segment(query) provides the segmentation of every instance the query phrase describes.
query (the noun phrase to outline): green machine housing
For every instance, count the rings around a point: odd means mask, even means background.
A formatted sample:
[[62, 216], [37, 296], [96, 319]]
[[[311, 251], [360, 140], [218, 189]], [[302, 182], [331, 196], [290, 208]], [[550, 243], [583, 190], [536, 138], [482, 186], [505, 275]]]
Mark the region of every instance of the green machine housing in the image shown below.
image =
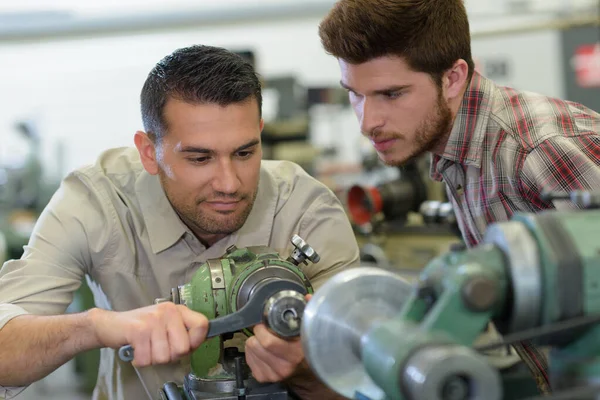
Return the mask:
[[155, 303], [169, 301], [183, 305], [206, 316], [209, 320], [208, 339], [191, 354], [191, 373], [185, 377], [183, 388], [170, 381], [165, 384], [160, 395], [164, 399], [236, 399], [240, 398], [259, 399], [288, 399], [286, 391], [280, 384], [261, 385], [253, 379], [249, 370], [242, 362], [243, 354], [235, 347], [225, 347], [226, 342], [239, 332], [252, 336], [252, 326], [263, 322], [274, 334], [285, 339], [290, 339], [299, 336], [303, 311], [306, 304], [305, 295], [313, 293], [313, 288], [299, 265], [319, 262], [320, 256], [297, 234], [291, 238], [294, 249], [288, 258], [284, 259], [273, 249], [263, 246], [239, 248], [231, 246], [221, 258], [211, 259], [202, 264], [188, 283], [171, 289], [170, 297], [157, 299]]

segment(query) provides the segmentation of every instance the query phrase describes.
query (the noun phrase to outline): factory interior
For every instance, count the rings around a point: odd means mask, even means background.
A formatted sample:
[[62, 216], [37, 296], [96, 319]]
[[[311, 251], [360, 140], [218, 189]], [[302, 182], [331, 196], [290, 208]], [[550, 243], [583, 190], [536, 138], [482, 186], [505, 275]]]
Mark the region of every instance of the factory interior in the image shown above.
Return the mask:
[[[286, 307], [300, 302], [302, 342], [308, 366], [323, 383], [346, 399], [487, 400], [538, 398], [600, 399], [600, 317], [600, 213], [600, 193], [572, 193], [590, 209], [555, 215], [552, 221], [523, 220], [488, 232], [489, 244], [468, 248], [444, 182], [430, 179], [430, 153], [413, 159], [400, 167], [386, 165], [362, 131], [345, 89], [340, 86], [340, 68], [337, 60], [323, 50], [317, 26], [335, 4], [334, 0], [173, 0], [169, 2], [154, 0], [9, 0], [0, 2], [0, 259], [4, 262], [21, 258], [39, 218], [69, 172], [93, 163], [105, 149], [134, 145], [134, 133], [143, 129], [139, 93], [154, 64], [176, 49], [197, 44], [222, 47], [240, 55], [254, 66], [261, 79], [264, 127], [261, 136], [263, 160], [291, 160], [333, 192], [343, 207], [360, 251], [360, 267], [328, 280], [307, 303], [303, 295], [313, 292], [302, 285], [301, 296], [287, 299]], [[596, 0], [464, 0], [470, 23], [472, 54], [477, 72], [499, 85], [581, 104], [600, 112], [600, 3]], [[91, 399], [97, 383], [101, 349], [93, 349], [78, 354], [24, 390], [0, 390], [0, 398], [74, 400]], [[234, 285], [235, 274], [264, 273], [246, 257], [258, 257], [229, 247], [221, 268], [211, 261], [199, 266], [212, 286], [199, 288], [201, 281], [183, 282], [162, 300], [191, 305], [185, 290], [203, 290], [203, 295], [222, 296], [217, 288], [249, 291], [246, 311], [269, 284], [291, 290], [307, 280], [278, 271], [277, 279], [251, 289]], [[149, 395], [153, 399], [204, 399], [283, 400], [280, 385], [270, 393], [241, 376], [241, 361], [236, 357], [227, 385], [198, 378], [200, 353], [192, 356], [193, 375]], [[536, 337], [535, 329], [551, 338], [534, 342], [550, 353], [551, 379], [557, 374], [555, 394], [539, 394], [529, 369], [509, 345]], [[296, 236], [288, 241], [295, 250], [289, 257], [270, 261], [277, 270], [318, 261], [319, 244]], [[80, 313], [98, 306], [89, 276], [82, 281], [65, 313]], [[495, 320], [494, 340], [507, 340], [483, 357], [476, 344]], [[226, 313], [241, 312], [239, 296], [236, 305], [208, 313], [206, 318], [227, 318]], [[3, 285], [19, 273], [2, 275], [0, 263], [0, 309], [2, 313]], [[215, 286], [213, 272], [221, 275], [229, 286]], [[552, 238], [548, 230], [557, 224], [567, 226]], [[580, 274], [579, 286], [560, 283]], [[260, 311], [258, 322], [267, 320], [267, 311]], [[223, 275], [224, 268], [235, 263], [237, 267]], [[271, 259], [261, 257], [259, 266], [266, 266]]]

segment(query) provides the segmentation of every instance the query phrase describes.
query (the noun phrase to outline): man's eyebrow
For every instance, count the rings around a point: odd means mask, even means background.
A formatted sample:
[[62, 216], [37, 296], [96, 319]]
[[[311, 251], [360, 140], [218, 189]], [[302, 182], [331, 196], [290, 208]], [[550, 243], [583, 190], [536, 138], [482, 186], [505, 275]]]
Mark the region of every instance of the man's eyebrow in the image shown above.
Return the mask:
[[214, 152], [213, 150], [206, 148], [199, 147], [195, 146], [183, 146], [179, 151], [183, 153], [200, 153], [209, 154]]
[[344, 82], [340, 80], [340, 82], [339, 82], [342, 87], [347, 90], [352, 91], [356, 91], [348, 85], [344, 83]]
[[[411, 87], [411, 85], [392, 85], [392, 86], [372, 91], [371, 93], [376, 95], [381, 94], [388, 94], [392, 92], [402, 91], [407, 89]], [[353, 92], [357, 91], [342, 81], [340, 81], [340, 85], [345, 89]]]
[[257, 139], [254, 139], [249, 142], [241, 146], [234, 151], [235, 152], [239, 152], [250, 148], [259, 144], [261, 142]]
[[[183, 153], [191, 153], [212, 154], [216, 152], [211, 149], [195, 146], [183, 146], [179, 151]], [[255, 146], [261, 142], [257, 139], [254, 139], [234, 150], [234, 153], [242, 151]]]
[[412, 85], [394, 85], [386, 88], [380, 89], [378, 89], [373, 91], [374, 94], [389, 94], [389, 93], [402, 91], [407, 89]]

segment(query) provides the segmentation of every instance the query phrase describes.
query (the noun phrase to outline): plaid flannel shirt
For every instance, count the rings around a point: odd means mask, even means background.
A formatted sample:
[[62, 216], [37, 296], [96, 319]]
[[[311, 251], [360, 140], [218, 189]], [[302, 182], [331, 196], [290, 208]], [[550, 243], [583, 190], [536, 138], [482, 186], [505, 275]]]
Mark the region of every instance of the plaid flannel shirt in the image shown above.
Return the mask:
[[[541, 199], [541, 193], [547, 191], [600, 190], [600, 114], [580, 104], [495, 85], [492, 81], [475, 73], [464, 97], [443, 155], [433, 155], [430, 174], [433, 179], [445, 182], [448, 196], [453, 206], [465, 243], [470, 247], [480, 243], [489, 224], [510, 219], [515, 212], [534, 212], [560, 207], [574, 208], [573, 204], [563, 202], [551, 204]], [[514, 348], [533, 373], [542, 391], [549, 392], [549, 382], [545, 357], [527, 341]]]
[[430, 174], [433, 179], [445, 182], [449, 199], [453, 205], [463, 237], [467, 245], [472, 246], [480, 243], [488, 225], [494, 222], [508, 220], [516, 212], [535, 212], [559, 206], [544, 201], [540, 195], [545, 191], [600, 190], [600, 114], [579, 104], [499, 86], [479, 74], [475, 73], [464, 97], [443, 155], [433, 155]]

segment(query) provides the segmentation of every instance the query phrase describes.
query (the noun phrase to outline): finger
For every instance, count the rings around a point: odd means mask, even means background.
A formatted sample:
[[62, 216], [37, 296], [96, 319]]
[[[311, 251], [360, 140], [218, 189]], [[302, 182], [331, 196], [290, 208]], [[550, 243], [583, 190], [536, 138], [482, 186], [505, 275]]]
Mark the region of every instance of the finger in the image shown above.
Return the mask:
[[307, 302], [311, 300], [309, 299], [311, 299], [313, 295], [311, 294], [306, 294], [305, 297], [305, 299]]
[[160, 325], [154, 327], [151, 337], [152, 359], [152, 364], [164, 364], [170, 362], [170, 353], [171, 353], [167, 335], [167, 327], [161, 323]]
[[304, 355], [299, 339], [285, 340], [276, 336], [267, 329], [262, 323], [254, 327], [254, 335], [263, 348], [273, 355], [286, 361], [299, 362], [303, 359]]
[[256, 361], [257, 367], [263, 376], [270, 381], [279, 381], [292, 375], [296, 368], [297, 364], [288, 360], [275, 356], [262, 346], [258, 340], [250, 341], [250, 345], [246, 344], [246, 354], [252, 355]]
[[176, 312], [176, 317], [171, 318], [167, 323], [167, 335], [170, 348], [170, 353], [171, 361], [174, 361], [186, 355], [190, 352], [190, 338], [180, 313]]
[[275, 382], [279, 380], [277, 375], [269, 365], [263, 361], [256, 355], [256, 350], [252, 348], [255, 346], [260, 346], [255, 339], [253, 344], [253, 338], [249, 338], [246, 343], [246, 350], [245, 355], [247, 364], [250, 368], [253, 376], [257, 381], [262, 383], [267, 382]]
[[135, 341], [132, 345], [134, 349], [134, 359], [131, 364], [135, 367], [144, 367], [150, 365], [152, 361], [151, 354], [151, 343], [150, 336], [146, 337], [141, 337]]
[[185, 306], [181, 305], [178, 305], [184, 324], [188, 331], [188, 335], [191, 349], [195, 349], [202, 344], [206, 338], [208, 327], [208, 319], [202, 314], [191, 310]]

